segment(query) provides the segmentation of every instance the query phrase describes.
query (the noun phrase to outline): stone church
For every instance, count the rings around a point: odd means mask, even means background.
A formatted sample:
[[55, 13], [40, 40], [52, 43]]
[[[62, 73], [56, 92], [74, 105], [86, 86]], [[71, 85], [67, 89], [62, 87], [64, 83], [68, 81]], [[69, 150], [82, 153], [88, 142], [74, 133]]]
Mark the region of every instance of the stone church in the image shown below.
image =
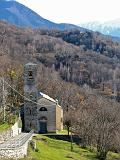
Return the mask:
[[24, 104], [24, 130], [28, 132], [32, 130], [33, 129], [35, 133], [43, 133], [52, 132], [56, 133], [56, 131], [64, 129], [63, 128], [63, 111], [62, 107], [58, 104], [58, 101], [51, 98], [49, 96], [42, 93], [38, 91], [37, 86], [37, 65], [32, 63], [29, 63], [24, 66], [24, 94], [26, 98], [25, 97]]

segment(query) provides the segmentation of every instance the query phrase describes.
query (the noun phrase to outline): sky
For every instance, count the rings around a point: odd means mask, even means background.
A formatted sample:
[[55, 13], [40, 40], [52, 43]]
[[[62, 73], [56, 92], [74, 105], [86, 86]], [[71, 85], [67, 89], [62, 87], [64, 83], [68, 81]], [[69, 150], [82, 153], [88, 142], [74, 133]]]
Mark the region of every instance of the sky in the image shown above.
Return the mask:
[[15, 0], [25, 5], [33, 10], [38, 13], [42, 17], [57, 23], [67, 23], [78, 24], [95, 21], [102, 22], [108, 21], [120, 18], [120, 0]]

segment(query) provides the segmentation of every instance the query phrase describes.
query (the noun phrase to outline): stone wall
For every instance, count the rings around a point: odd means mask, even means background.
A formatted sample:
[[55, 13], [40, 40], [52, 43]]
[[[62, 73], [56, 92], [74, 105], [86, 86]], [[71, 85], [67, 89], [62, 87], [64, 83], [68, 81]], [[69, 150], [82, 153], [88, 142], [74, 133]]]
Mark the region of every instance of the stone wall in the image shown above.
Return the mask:
[[9, 130], [2, 132], [0, 132], [0, 143], [2, 143], [12, 137], [13, 133], [12, 135], [12, 130], [10, 128]]
[[56, 129], [60, 131], [61, 130], [63, 130], [63, 111], [61, 107], [60, 106], [56, 106]]
[[0, 133], [0, 143], [2, 143], [7, 140], [17, 135], [21, 132], [19, 127], [18, 126], [18, 122], [16, 122], [11, 128], [5, 131], [1, 132]]
[[[71, 142], [71, 134], [70, 136], [66, 135], [61, 135], [58, 134], [54, 135], [45, 135], [48, 137], [53, 139], [66, 141]], [[80, 145], [82, 143], [82, 139], [77, 135], [72, 135], [72, 137], [73, 143], [77, 143], [75, 144]]]
[[3, 149], [0, 149], [0, 158], [1, 160], [5, 158], [8, 158], [6, 159], [10, 158], [14, 159], [19, 158], [25, 158], [23, 157], [27, 156], [28, 142], [28, 140], [23, 146], [15, 148], [9, 148], [5, 149], [7, 148]]
[[[5, 159], [16, 159], [23, 158], [27, 156], [28, 144], [29, 141], [32, 140], [33, 132], [29, 132], [31, 133], [28, 133], [27, 137], [25, 137], [21, 140], [23, 141], [18, 141], [19, 145], [14, 146], [14, 147], [10, 145], [9, 147], [4, 147], [6, 148], [2, 147], [4, 148], [0, 148], [0, 160]], [[15, 142], [17, 142], [16, 140]]]

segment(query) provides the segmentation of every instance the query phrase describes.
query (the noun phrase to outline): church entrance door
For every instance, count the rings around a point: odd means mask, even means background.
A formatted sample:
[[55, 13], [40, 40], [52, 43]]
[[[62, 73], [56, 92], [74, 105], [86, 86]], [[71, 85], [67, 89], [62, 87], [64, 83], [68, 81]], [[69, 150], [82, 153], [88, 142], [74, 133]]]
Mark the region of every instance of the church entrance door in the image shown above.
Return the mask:
[[47, 122], [40, 122], [40, 133], [45, 134], [43, 133], [47, 133]]
[[42, 117], [39, 122], [39, 129], [40, 127], [39, 133], [45, 134], [46, 132], [47, 134], [47, 121], [46, 117]]

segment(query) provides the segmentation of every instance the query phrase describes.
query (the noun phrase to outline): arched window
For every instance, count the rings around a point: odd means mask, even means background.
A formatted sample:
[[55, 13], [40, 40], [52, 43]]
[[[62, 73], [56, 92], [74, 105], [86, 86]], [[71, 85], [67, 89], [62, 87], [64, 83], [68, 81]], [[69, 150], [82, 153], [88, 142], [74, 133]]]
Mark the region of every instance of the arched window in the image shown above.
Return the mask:
[[39, 111], [47, 111], [47, 108], [43, 107], [41, 107]]
[[47, 121], [47, 118], [44, 116], [39, 119], [41, 121]]

